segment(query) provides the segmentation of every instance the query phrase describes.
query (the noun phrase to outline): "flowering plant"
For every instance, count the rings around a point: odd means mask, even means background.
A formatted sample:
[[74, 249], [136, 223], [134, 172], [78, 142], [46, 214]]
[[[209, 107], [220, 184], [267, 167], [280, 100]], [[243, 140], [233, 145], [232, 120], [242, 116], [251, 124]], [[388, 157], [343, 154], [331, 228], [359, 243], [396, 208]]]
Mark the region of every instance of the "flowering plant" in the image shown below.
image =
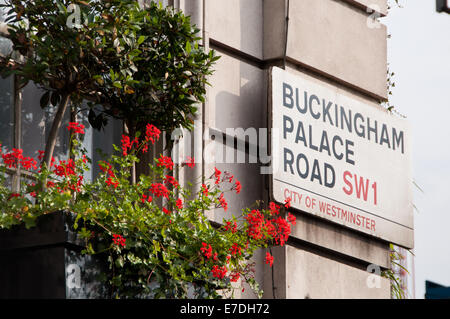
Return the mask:
[[[74, 137], [84, 133], [84, 126], [72, 122], [67, 129], [72, 131], [74, 149], [70, 158], [65, 161], [52, 160], [49, 168], [44, 164], [37, 168], [37, 160], [24, 156], [20, 149], [2, 153], [3, 164], [0, 176], [0, 229], [23, 223], [28, 227], [33, 226], [37, 216], [63, 210], [72, 212], [75, 216], [74, 228], [85, 243], [84, 253], [97, 255], [105, 261], [109, 270], [105, 275], [106, 284], [110, 289], [111, 297], [130, 298], [146, 297], [155, 298], [213, 298], [223, 296], [220, 292], [233, 291], [232, 282], [246, 281], [261, 296], [261, 292], [254, 278], [254, 265], [249, 261], [256, 250], [274, 245], [284, 245], [290, 233], [290, 225], [295, 224], [295, 217], [289, 214], [285, 219], [285, 208], [289, 208], [289, 200], [283, 207], [271, 202], [268, 208], [243, 209], [241, 216], [224, 219], [221, 225], [214, 224], [205, 216], [205, 212], [212, 209], [228, 209], [225, 193], [229, 191], [239, 193], [243, 185], [229, 172], [221, 172], [217, 167], [209, 179], [201, 182], [196, 192], [193, 188], [183, 188], [173, 175], [174, 165], [171, 158], [162, 155], [151, 164], [152, 176], [141, 175], [136, 183], [132, 183], [130, 170], [138, 159], [137, 153], [148, 151], [148, 145], [158, 139], [161, 132], [152, 125], [148, 125], [142, 137], [138, 134], [132, 138], [123, 134], [121, 148], [114, 145], [116, 152], [107, 159], [99, 162], [101, 173], [94, 181], [86, 181], [83, 176], [89, 168], [90, 161], [81, 145]], [[35, 172], [36, 183], [23, 183], [21, 192], [13, 193], [5, 186], [6, 168], [18, 167]], [[190, 158], [179, 169], [191, 169], [195, 164], [194, 159]], [[274, 261], [270, 253], [266, 253], [266, 263], [271, 267]]]

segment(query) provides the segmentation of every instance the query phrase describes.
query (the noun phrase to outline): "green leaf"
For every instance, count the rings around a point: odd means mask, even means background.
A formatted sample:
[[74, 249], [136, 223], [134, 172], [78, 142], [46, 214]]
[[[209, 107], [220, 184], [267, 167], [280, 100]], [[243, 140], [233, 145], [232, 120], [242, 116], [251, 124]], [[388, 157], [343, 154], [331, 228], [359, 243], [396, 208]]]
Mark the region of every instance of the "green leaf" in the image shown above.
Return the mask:
[[191, 43], [188, 41], [186, 44], [186, 50], [187, 54], [190, 54], [191, 52]]
[[143, 43], [146, 39], [146, 37], [142, 35], [138, 38], [137, 44], [139, 45]]

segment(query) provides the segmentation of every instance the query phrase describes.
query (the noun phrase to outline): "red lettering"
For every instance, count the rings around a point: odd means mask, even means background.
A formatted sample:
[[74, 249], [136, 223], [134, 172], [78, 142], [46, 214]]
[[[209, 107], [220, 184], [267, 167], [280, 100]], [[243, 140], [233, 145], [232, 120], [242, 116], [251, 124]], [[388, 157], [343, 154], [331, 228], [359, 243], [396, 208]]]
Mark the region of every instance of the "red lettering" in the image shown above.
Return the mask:
[[343, 191], [348, 195], [351, 195], [353, 192], [353, 187], [352, 183], [346, 178], [352, 178], [352, 174], [348, 171], [345, 171], [343, 176], [345, 184], [347, 185], [349, 189], [347, 191], [346, 187], [343, 187]]

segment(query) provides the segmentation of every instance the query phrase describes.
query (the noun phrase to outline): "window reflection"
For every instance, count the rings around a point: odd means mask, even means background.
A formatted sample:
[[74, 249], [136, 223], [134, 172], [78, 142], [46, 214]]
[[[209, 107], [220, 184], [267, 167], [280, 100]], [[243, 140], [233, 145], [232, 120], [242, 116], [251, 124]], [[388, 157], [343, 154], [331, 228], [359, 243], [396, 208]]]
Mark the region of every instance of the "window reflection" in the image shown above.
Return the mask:
[[13, 87], [14, 83], [12, 75], [5, 79], [0, 78], [0, 137], [0, 141], [2, 144], [2, 148], [7, 147], [5, 148], [11, 149], [13, 146], [14, 119], [14, 92]]
[[[21, 115], [22, 132], [21, 136], [22, 140], [22, 147], [25, 155], [36, 157], [38, 156], [38, 150], [44, 150], [45, 146], [57, 108], [52, 106], [49, 106], [44, 109], [40, 108], [40, 99], [44, 93], [43, 89], [39, 89], [34, 83], [29, 83], [23, 90], [22, 114]], [[58, 135], [53, 156], [58, 160], [62, 160], [67, 159], [69, 147], [69, 133], [66, 128], [70, 119], [70, 112], [66, 112], [61, 128]]]

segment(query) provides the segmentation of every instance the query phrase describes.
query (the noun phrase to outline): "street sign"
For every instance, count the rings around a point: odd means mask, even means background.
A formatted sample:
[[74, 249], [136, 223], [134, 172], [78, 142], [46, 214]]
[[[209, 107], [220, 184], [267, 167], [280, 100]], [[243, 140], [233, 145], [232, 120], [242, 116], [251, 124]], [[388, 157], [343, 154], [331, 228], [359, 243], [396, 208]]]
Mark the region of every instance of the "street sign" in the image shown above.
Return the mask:
[[310, 78], [301, 74], [295, 75], [275, 67], [271, 69], [270, 89], [271, 115], [272, 119], [271, 138], [272, 170], [271, 191], [274, 200], [281, 203], [290, 197], [292, 207], [336, 223], [408, 248], [413, 248], [413, 216], [411, 158], [411, 140], [408, 122], [404, 119], [390, 113], [382, 107], [351, 96], [343, 90]]

